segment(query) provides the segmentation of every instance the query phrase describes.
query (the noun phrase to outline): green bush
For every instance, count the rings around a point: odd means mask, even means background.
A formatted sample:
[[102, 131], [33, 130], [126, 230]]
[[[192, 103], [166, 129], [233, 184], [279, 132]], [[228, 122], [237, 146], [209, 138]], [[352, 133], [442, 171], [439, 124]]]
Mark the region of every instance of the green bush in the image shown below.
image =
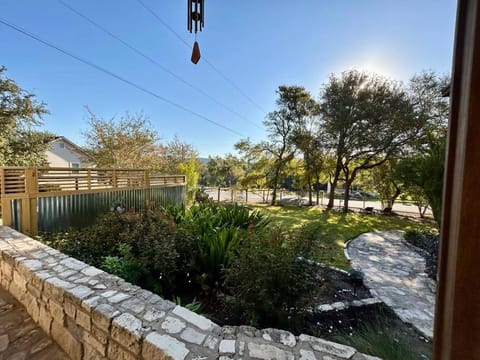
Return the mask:
[[423, 232], [420, 231], [416, 229], [410, 229], [405, 232], [404, 237], [407, 241], [412, 240], [414, 240], [423, 236]]
[[123, 279], [134, 284], [138, 284], [141, 278], [145, 271], [144, 271], [143, 267], [138, 264], [131, 254], [131, 246], [126, 244], [122, 244], [119, 246], [119, 250], [122, 255], [121, 257], [117, 256], [108, 256], [104, 257], [103, 262], [101, 266], [105, 271], [123, 278]]
[[[205, 292], [220, 292], [223, 282], [223, 270], [228, 267], [231, 259], [241, 245], [247, 233], [256, 229], [263, 229], [268, 223], [268, 219], [257, 211], [251, 211], [246, 207], [238, 205], [223, 205], [210, 203], [193, 206], [184, 213], [182, 221], [179, 226], [184, 232], [183, 237], [188, 238], [188, 245], [180, 252], [184, 254], [188, 253], [194, 256], [188, 273], [196, 275], [197, 281]], [[195, 249], [190, 246], [195, 244]]]
[[245, 323], [255, 326], [279, 326], [290, 325], [301, 318], [310, 302], [310, 295], [313, 291], [316, 283], [315, 278], [315, 269], [305, 261], [300, 260], [294, 246], [290, 246], [295, 240], [283, 235], [279, 231], [265, 232], [254, 231], [249, 234], [226, 270], [225, 286], [233, 296], [233, 304], [240, 319]]
[[149, 211], [142, 213], [122, 213], [114, 212], [106, 214], [99, 218], [96, 224], [87, 228], [69, 233], [43, 236], [44, 241], [65, 253], [92, 265], [97, 267], [101, 267], [141, 286], [162, 293], [167, 289], [173, 291], [174, 281], [177, 264], [178, 254], [175, 247], [176, 243], [176, 227], [171, 218], [161, 211]]

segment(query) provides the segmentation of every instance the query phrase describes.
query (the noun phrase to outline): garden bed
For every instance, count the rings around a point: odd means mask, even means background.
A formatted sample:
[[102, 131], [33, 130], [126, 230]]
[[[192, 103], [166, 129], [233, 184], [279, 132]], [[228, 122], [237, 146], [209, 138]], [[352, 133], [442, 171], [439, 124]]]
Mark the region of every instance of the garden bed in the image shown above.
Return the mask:
[[440, 235], [436, 233], [424, 231], [425, 232], [416, 231], [412, 230], [406, 232], [404, 237], [407, 243], [419, 254], [424, 258], [426, 262], [425, 269], [426, 274], [432, 279], [436, 281], [437, 279], [438, 264], [439, 258], [439, 247]]
[[319, 314], [313, 314], [308, 319], [306, 327], [300, 330], [314, 336], [352, 346], [365, 353], [377, 356], [387, 360], [407, 360], [430, 359], [432, 355], [432, 344], [430, 340], [422, 335], [413, 327], [402, 322], [391, 309], [381, 302], [360, 308], [352, 307], [343, 311], [337, 311]]
[[[221, 325], [248, 325], [260, 328], [281, 328], [297, 334], [304, 333], [315, 335], [320, 331], [332, 330], [332, 318], [340, 324], [351, 322], [350, 314], [361, 314], [377, 303], [362, 284], [358, 274], [329, 266], [341, 266], [349, 270], [343, 255], [343, 246], [348, 234], [373, 227], [384, 226], [384, 221], [358, 215], [325, 213], [305, 211], [312, 220], [301, 226], [279, 226], [262, 212], [235, 205], [205, 204], [188, 209], [177, 208], [139, 213], [111, 213], [99, 219], [95, 226], [66, 234], [45, 235], [41, 240], [78, 259], [100, 268], [206, 316]], [[323, 265], [305, 258], [328, 263]], [[390, 221], [388, 226], [399, 223]]]
[[[309, 260], [302, 259], [299, 261], [307, 261], [314, 270], [314, 274], [315, 280], [318, 284], [310, 295], [311, 299], [309, 303], [313, 305], [307, 312], [315, 315], [309, 315], [301, 320], [312, 321], [323, 316], [323, 314], [331, 311], [337, 314], [352, 307], [359, 308], [379, 303], [380, 301], [372, 297], [369, 290], [364, 286], [362, 281], [357, 279], [352, 279], [351, 273], [343, 270], [329, 267]], [[201, 305], [199, 310], [206, 316], [214, 320], [221, 325], [245, 325], [234, 310], [234, 305], [230, 296], [224, 296], [219, 299], [204, 297], [198, 298], [198, 292], [183, 293], [183, 298], [188, 300], [191, 305], [197, 300]], [[293, 322], [284, 324], [285, 329], [299, 334], [297, 321], [291, 321]], [[313, 335], [308, 330], [312, 324], [305, 328], [308, 334]]]

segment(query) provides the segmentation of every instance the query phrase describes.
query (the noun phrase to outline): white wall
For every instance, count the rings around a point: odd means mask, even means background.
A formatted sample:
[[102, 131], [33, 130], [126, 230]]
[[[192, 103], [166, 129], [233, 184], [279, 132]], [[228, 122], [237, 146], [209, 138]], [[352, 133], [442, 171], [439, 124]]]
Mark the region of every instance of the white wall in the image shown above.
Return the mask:
[[83, 155], [74, 148], [67, 143], [60, 139], [53, 142], [50, 148], [46, 153], [47, 159], [50, 167], [73, 167], [72, 164], [79, 164], [78, 168], [79, 167], [91, 167], [91, 164], [88, 163]]

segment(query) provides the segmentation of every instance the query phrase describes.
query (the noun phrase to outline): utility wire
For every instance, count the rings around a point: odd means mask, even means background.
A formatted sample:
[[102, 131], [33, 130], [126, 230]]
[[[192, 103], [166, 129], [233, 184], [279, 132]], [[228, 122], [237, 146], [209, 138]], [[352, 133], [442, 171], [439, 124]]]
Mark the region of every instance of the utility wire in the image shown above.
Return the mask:
[[[263, 113], [267, 112], [255, 101], [247, 94], [232, 80], [221, 71], [203, 56], [202, 57], [204, 62], [208, 65], [245, 98], [258, 109]], [[146, 5], [144, 1], [140, 0], [135, 0], [154, 17], [168, 30], [187, 47], [189, 48], [192, 46], [180, 35], [164, 20], [150, 7]]]
[[140, 85], [117, 74], [86, 59], [72, 53], [37, 36], [2, 18], [0, 18], [0, 23], [22, 34], [64, 54], [65, 55], [106, 74], [118, 80], [158, 99], [173, 106], [223, 129], [228, 131], [236, 135], [243, 137], [244, 135], [237, 131], [229, 127], [217, 122], [186, 107], [162, 96]]
[[241, 114], [221, 102], [200, 88], [194, 85], [172, 71], [134, 46], [119, 37], [89, 17], [62, 0], [57, 0], [61, 5], [85, 20], [123, 45], [132, 51], [150, 62], [154, 65], [189, 87], [198, 92], [226, 110], [243, 120], [248, 122], [260, 129], [262, 129], [259, 125], [253, 122]]

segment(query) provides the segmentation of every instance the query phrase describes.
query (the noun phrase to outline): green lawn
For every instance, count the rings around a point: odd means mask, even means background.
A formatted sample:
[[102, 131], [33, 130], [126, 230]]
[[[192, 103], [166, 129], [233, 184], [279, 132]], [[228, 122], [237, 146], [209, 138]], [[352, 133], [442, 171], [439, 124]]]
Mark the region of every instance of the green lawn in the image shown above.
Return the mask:
[[273, 223], [287, 230], [293, 229], [301, 226], [305, 226], [305, 230], [314, 237], [317, 243], [317, 249], [315, 259], [320, 262], [348, 270], [350, 267], [348, 260], [344, 257], [344, 246], [345, 242], [365, 232], [392, 230], [407, 230], [412, 229], [425, 230], [429, 230], [433, 229], [433, 225], [423, 222], [411, 220], [395, 216], [373, 215], [353, 213], [345, 214], [331, 211], [327, 212], [317, 208], [304, 208], [293, 206], [266, 206], [258, 205], [252, 207], [269, 215]]

